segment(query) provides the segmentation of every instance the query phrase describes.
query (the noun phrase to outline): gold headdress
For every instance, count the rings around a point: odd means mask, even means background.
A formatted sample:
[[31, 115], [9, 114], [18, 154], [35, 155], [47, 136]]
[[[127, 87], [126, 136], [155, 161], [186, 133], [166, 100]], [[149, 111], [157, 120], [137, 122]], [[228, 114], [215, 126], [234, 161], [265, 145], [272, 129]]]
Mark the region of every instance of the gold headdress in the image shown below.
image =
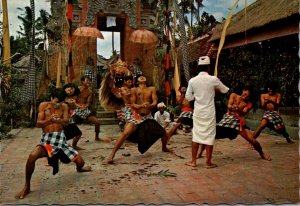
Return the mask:
[[113, 63], [111, 66], [115, 69], [127, 69], [127, 64], [124, 60], [124, 63], [120, 58], [116, 61], [118, 62]]

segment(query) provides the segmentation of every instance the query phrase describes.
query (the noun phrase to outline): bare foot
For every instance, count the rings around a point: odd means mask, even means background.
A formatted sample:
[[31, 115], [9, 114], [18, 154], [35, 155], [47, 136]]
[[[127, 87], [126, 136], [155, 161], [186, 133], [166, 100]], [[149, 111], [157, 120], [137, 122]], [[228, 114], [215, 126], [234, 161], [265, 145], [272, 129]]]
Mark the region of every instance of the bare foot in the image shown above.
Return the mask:
[[105, 143], [110, 143], [111, 141], [111, 139], [107, 137], [102, 137], [104, 138], [99, 139]]
[[210, 163], [212, 164], [208, 164], [204, 167], [207, 169], [216, 168], [218, 166], [216, 164]]
[[15, 196], [17, 199], [21, 199], [25, 198], [26, 195], [30, 193], [30, 187], [25, 186], [22, 191]]
[[290, 139], [290, 138], [286, 138], [287, 143], [293, 144], [295, 142]]
[[264, 154], [264, 152], [261, 156], [262, 159], [269, 161], [271, 161], [271, 159], [270, 155]]
[[185, 165], [193, 167], [194, 167], [198, 166], [195, 164], [197, 163], [192, 161], [190, 162], [186, 162]]
[[106, 164], [113, 164], [114, 163], [112, 158], [107, 158], [105, 161]]
[[84, 166], [86, 167], [78, 168], [77, 167], [77, 172], [90, 172], [92, 170], [90, 166]]
[[77, 150], [85, 150], [85, 149], [78, 146], [73, 147]]
[[162, 151], [164, 152], [168, 152], [172, 153], [175, 152], [171, 149], [167, 148], [163, 148]]

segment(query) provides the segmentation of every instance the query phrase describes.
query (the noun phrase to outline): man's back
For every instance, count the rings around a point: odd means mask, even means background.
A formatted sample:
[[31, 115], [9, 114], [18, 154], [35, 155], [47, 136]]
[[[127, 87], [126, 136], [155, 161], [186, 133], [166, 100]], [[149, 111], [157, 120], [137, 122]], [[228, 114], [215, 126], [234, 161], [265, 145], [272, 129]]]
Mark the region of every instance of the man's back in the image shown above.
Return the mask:
[[223, 93], [227, 93], [228, 89], [217, 77], [209, 75], [207, 72], [200, 72], [197, 76], [193, 78], [189, 81], [189, 85], [186, 94], [186, 98], [190, 101], [194, 99], [195, 99], [195, 102], [194, 113], [199, 112], [203, 112], [203, 111], [208, 115], [214, 115], [215, 111], [214, 107], [214, 103], [215, 91], [218, 90]]

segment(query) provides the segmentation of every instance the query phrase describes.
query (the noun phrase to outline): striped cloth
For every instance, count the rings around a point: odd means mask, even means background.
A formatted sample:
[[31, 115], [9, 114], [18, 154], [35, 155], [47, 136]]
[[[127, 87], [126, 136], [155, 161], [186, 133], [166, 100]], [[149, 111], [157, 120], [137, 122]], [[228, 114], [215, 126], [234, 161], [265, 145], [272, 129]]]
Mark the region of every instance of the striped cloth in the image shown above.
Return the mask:
[[282, 119], [277, 111], [265, 111], [265, 112], [262, 118], [268, 120], [270, 124], [269, 127], [275, 130], [281, 129], [281, 128], [285, 127]]
[[52, 157], [56, 154], [61, 150], [71, 161], [76, 157], [78, 153], [72, 146], [68, 144], [64, 133], [63, 131], [59, 131], [61, 132], [43, 133], [39, 145], [43, 146], [47, 151], [48, 155], [48, 157]]
[[226, 127], [231, 128], [236, 130], [241, 131], [244, 126], [244, 122], [243, 118], [237, 115], [238, 114], [230, 113], [226, 113], [223, 117], [219, 123], [217, 123], [217, 126]]

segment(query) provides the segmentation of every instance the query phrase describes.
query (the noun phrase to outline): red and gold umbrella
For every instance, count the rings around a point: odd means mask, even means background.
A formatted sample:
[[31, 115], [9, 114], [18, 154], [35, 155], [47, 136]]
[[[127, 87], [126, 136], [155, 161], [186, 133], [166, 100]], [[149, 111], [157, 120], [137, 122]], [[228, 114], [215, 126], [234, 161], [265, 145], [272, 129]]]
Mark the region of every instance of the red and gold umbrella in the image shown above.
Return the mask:
[[81, 26], [83, 27], [78, 27], [74, 32], [73, 34], [74, 36], [87, 37], [97, 38], [104, 39], [103, 35], [102, 34], [97, 28], [93, 27], [85, 26]]
[[129, 38], [129, 40], [135, 43], [139, 43], [143, 44], [154, 43], [158, 40], [157, 36], [152, 32], [148, 30], [144, 29], [138, 29], [133, 32]]

